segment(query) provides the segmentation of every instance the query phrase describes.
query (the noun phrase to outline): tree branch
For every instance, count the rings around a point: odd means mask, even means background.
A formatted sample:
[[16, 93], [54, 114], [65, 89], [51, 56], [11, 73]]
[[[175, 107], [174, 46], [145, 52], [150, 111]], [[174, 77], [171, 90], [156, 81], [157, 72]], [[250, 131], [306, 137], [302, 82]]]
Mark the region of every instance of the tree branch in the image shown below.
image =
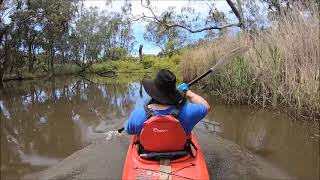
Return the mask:
[[240, 26], [240, 24], [239, 23], [235, 23], [233, 24], [229, 24], [221, 26], [212, 26], [206, 27], [199, 29], [192, 29], [186, 26], [181, 25], [177, 24], [170, 25], [166, 25], [168, 29], [175, 27], [178, 27], [186, 30], [190, 32], [191, 33], [198, 33], [203, 31], [214, 30], [214, 29], [219, 30], [224, 29], [230, 27], [236, 26]]
[[237, 9], [232, 1], [233, 0], [226, 0], [228, 4], [237, 18], [239, 22], [240, 23], [238, 23], [241, 28], [244, 29], [244, 22], [242, 16], [239, 12], [238, 9]]
[[141, 19], [151, 19], [155, 20], [158, 24], [162, 25], [167, 28], [166, 29], [165, 31], [171, 28], [177, 27], [180, 28], [184, 29], [191, 33], [197, 33], [210, 30], [220, 30], [231, 27], [235, 26], [240, 27], [242, 28], [243, 24], [243, 22], [240, 14], [236, 8], [231, 0], [227, 0], [228, 3], [234, 13], [238, 19], [239, 21], [239, 23], [226, 24], [227, 25], [217, 26], [208, 26], [203, 28], [197, 29], [192, 29], [192, 28], [185, 25], [180, 24], [172, 22], [171, 23], [165, 22], [158, 17], [153, 10], [150, 5], [145, 5], [143, 4], [143, 0], [141, 0], [141, 6], [147, 9], [151, 12], [152, 16], [147, 16], [143, 13], [141, 14], [143, 15], [138, 18]]

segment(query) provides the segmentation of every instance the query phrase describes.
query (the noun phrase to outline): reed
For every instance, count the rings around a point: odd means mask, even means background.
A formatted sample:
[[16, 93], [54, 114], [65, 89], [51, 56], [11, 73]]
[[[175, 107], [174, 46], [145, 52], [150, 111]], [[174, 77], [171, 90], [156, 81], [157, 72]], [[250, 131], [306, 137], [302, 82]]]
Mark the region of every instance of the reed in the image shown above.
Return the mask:
[[183, 78], [187, 81], [200, 74], [216, 63], [217, 58], [234, 48], [239, 46], [250, 45], [251, 49], [245, 54], [237, 58], [239, 60], [231, 64], [218, 74], [214, 76], [210, 76], [202, 82], [208, 85], [212, 91], [231, 102], [245, 102], [251, 104], [257, 104], [263, 106], [284, 107], [298, 115], [310, 117], [314, 119], [319, 119], [320, 115], [320, 58], [319, 25], [319, 14], [317, 10], [307, 13], [296, 8], [272, 24], [270, 28], [253, 33], [240, 33], [236, 35], [227, 35], [216, 41], [204, 43], [196, 47], [191, 48], [183, 53], [181, 63]]

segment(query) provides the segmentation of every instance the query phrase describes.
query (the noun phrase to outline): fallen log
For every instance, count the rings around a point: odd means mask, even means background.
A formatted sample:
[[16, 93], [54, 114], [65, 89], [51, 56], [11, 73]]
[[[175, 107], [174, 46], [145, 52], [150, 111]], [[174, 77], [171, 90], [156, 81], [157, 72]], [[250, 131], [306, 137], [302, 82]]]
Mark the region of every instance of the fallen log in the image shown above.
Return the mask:
[[117, 74], [116, 73], [115, 71], [108, 70], [110, 71], [98, 72], [96, 73], [99, 75], [105, 77], [113, 77]]

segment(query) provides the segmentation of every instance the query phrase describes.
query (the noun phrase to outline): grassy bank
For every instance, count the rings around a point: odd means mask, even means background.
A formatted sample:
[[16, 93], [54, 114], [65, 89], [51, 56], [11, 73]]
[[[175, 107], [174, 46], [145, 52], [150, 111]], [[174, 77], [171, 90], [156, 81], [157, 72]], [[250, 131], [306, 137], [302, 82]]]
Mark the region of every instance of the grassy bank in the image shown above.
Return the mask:
[[239, 102], [251, 104], [257, 104], [263, 106], [282, 107], [286, 107], [289, 111], [299, 115], [310, 117], [314, 119], [319, 119], [320, 115], [320, 62], [319, 19], [318, 12], [311, 13], [306, 15], [296, 10], [273, 24], [273, 26], [265, 30], [250, 34], [242, 33], [235, 36], [228, 35], [217, 41], [204, 43], [185, 52], [182, 56], [183, 60], [181, 64], [184, 79], [189, 80], [198, 75], [216, 63], [217, 58], [232, 49], [236, 47], [247, 45], [251, 46], [250, 51], [239, 57], [237, 61], [227, 67], [217, 75], [208, 77], [202, 82], [208, 85], [212, 92], [221, 96], [231, 102]]
[[155, 72], [163, 68], [167, 68], [175, 72], [181, 73], [180, 72], [179, 67], [178, 65], [180, 61], [180, 55], [177, 54], [171, 57], [158, 57], [154, 55], [147, 55], [143, 56], [143, 59], [141, 63], [139, 59], [140, 58], [130, 58], [114, 61], [108, 61], [101, 63], [94, 64], [89, 68], [87, 72], [92, 73], [97, 73], [109, 71], [114, 71], [120, 73], [126, 72], [130, 73], [139, 72]]
[[[37, 70], [33, 73], [28, 72], [28, 69], [26, 68], [22, 68], [17, 71], [16, 69], [14, 72], [10, 73], [6, 73], [4, 76], [3, 81], [16, 80], [32, 79], [39, 78], [46, 78], [51, 77], [51, 72], [49, 72], [41, 68], [37, 68], [40, 70]], [[61, 65], [56, 65], [55, 68], [55, 74], [56, 76], [69, 75], [73, 75], [78, 74], [81, 70], [82, 69], [78, 66], [74, 64], [65, 64]]]
[[[128, 58], [113, 61], [109, 60], [102, 61], [102, 62], [93, 64], [84, 71], [81, 70], [83, 69], [75, 64], [71, 64], [55, 65], [55, 76], [67, 75], [90, 74], [98, 74], [111, 71], [117, 73], [152, 73], [156, 72], [160, 69], [165, 68], [169, 69], [177, 73], [178, 77], [181, 77], [181, 72], [179, 68], [180, 59], [180, 55], [176, 54], [171, 57], [160, 57], [153, 55], [144, 55], [142, 61], [140, 62], [139, 58], [130, 57]], [[4, 81], [13, 80], [33, 79], [38, 78], [47, 78], [51, 76], [51, 72], [44, 71], [42, 67], [34, 73], [29, 73], [27, 68], [22, 68], [12, 73], [5, 74]]]

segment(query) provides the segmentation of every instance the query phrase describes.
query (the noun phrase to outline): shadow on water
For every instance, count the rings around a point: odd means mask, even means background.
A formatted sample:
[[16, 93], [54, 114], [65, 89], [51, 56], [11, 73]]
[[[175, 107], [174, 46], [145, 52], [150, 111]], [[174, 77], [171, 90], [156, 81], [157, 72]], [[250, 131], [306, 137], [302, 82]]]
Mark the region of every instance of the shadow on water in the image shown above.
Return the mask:
[[[96, 139], [104, 136], [105, 132], [119, 128], [134, 107], [143, 105], [149, 98], [143, 90], [139, 82], [140, 77], [134, 78], [128, 76], [120, 79], [109, 79], [96, 77], [78, 78], [57, 78], [53, 81], [26, 81], [5, 83], [0, 93], [1, 145], [1, 179], [12, 178], [18, 178], [30, 173], [42, 170], [54, 165], [74, 152], [84, 147]], [[210, 152], [213, 152], [209, 139], [214, 139], [217, 134], [233, 142], [287, 171], [294, 176], [312, 178], [319, 177], [319, 138], [312, 135], [320, 133], [301, 121], [294, 121], [287, 117], [267, 111], [250, 109], [246, 106], [227, 106], [217, 102], [210, 95], [206, 94], [213, 107], [206, 119], [213, 122], [201, 125], [204, 135], [199, 137], [199, 141], [207, 143], [205, 151], [207, 157], [211, 157]], [[119, 151], [126, 152], [127, 145], [123, 143]], [[117, 167], [120, 174], [123, 167]], [[218, 167], [208, 165], [213, 168]]]

